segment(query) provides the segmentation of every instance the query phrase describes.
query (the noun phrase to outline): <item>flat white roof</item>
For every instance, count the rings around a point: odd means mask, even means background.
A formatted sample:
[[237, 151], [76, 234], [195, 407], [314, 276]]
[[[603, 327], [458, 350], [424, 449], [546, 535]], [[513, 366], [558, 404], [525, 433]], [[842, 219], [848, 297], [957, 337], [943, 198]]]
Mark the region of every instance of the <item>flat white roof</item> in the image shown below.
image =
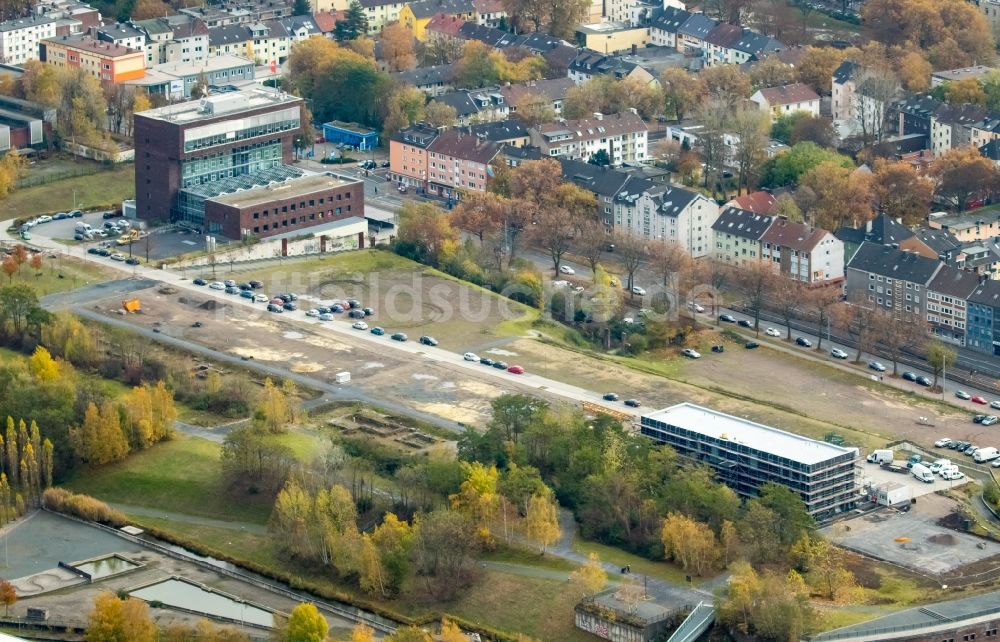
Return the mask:
[[726, 440], [745, 445], [754, 449], [808, 465], [815, 464], [849, 453], [858, 453], [857, 448], [843, 447], [797, 435], [690, 403], [684, 402], [668, 408], [643, 415], [643, 417], [662, 422], [710, 437]]

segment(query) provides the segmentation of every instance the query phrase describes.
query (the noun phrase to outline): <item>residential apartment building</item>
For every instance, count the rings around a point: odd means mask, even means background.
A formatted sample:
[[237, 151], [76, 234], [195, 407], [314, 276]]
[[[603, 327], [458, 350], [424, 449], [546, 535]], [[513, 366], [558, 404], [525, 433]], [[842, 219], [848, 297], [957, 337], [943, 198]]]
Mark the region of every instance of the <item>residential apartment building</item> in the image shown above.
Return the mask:
[[420, 67], [406, 71], [390, 73], [391, 77], [402, 82], [413, 86], [425, 93], [430, 97], [436, 97], [441, 96], [454, 90], [453, 84], [455, 73], [455, 63]]
[[927, 226], [932, 229], [944, 230], [961, 242], [975, 242], [1000, 237], [1000, 212], [992, 211], [985, 211], [976, 213], [951, 215], [933, 214], [928, 217]]
[[920, 318], [926, 318], [927, 286], [944, 265], [939, 261], [887, 246], [864, 241], [847, 264], [847, 278], [846, 291], [849, 301], [880, 306], [884, 309], [893, 310], [899, 315], [906, 313], [913, 314]]
[[587, 161], [599, 151], [606, 151], [611, 165], [616, 166], [626, 162], [641, 162], [646, 160], [648, 152], [647, 143], [647, 126], [634, 110], [609, 115], [595, 114], [593, 118], [543, 124], [531, 131], [532, 144], [538, 146], [545, 156]]
[[1000, 139], [1000, 113], [990, 112], [981, 120], [971, 125], [970, 143], [978, 149], [979, 148], [994, 140]]
[[405, 3], [399, 0], [358, 0], [365, 11], [368, 22], [368, 28], [370, 34], [380, 33], [387, 24], [400, 21], [400, 13]]
[[719, 216], [712, 226], [714, 241], [714, 259], [733, 266], [742, 267], [761, 261], [762, 253], [761, 238], [772, 223], [773, 217], [752, 212], [735, 207], [727, 207]]
[[55, 36], [72, 35], [88, 32], [90, 28], [100, 26], [102, 22], [102, 18], [98, 10], [87, 3], [76, 0], [39, 0], [32, 4], [32, 13], [56, 20], [56, 29]]
[[774, 39], [741, 27], [723, 23], [714, 28], [705, 38], [704, 60], [706, 66], [715, 66], [729, 64], [743, 64], [760, 59], [767, 54], [781, 50], [784, 46]]
[[115, 23], [97, 27], [91, 28], [90, 35], [103, 42], [110, 42], [119, 46], [135, 50], [145, 51], [146, 45], [146, 34], [140, 29], [128, 23]]
[[259, 65], [281, 65], [286, 61], [293, 45], [312, 37], [322, 36], [311, 15], [307, 15], [247, 24], [234, 24], [209, 28], [209, 56], [217, 56], [230, 54], [245, 57], [255, 61]]
[[980, 278], [972, 273], [944, 265], [927, 286], [926, 305], [926, 319], [933, 337], [961, 346], [966, 345], [968, 319], [967, 300], [980, 284]]
[[428, 148], [441, 132], [436, 128], [418, 123], [406, 128], [391, 136], [389, 141], [390, 163], [390, 168], [387, 176], [388, 180], [397, 183], [400, 187], [411, 188], [420, 191], [425, 191], [429, 188], [428, 161]]
[[104, 42], [87, 35], [79, 35], [45, 39], [40, 42], [40, 60], [49, 64], [60, 66], [79, 67], [104, 83], [116, 83], [143, 77], [145, 73], [145, 54], [143, 50], [130, 49], [110, 42]]
[[56, 37], [56, 19], [42, 15], [33, 15], [28, 17], [5, 21], [0, 24], [0, 64], [20, 66], [29, 60], [37, 60], [39, 56], [39, 41]]
[[171, 62], [188, 63], [198, 63], [206, 60], [209, 56], [209, 30], [205, 23], [183, 14], [133, 22], [134, 26], [145, 34], [146, 38], [145, 50], [147, 67]]
[[239, 56], [225, 55], [204, 59], [194, 63], [174, 62], [159, 64], [147, 69], [144, 77], [133, 80], [123, 81], [123, 83], [145, 89], [149, 94], [162, 96], [169, 100], [182, 100], [189, 99], [195, 86], [204, 80], [210, 88], [220, 88], [255, 79], [256, 66], [253, 61]]
[[775, 217], [760, 239], [762, 259], [771, 263], [785, 277], [811, 285], [833, 284], [842, 281], [844, 277], [844, 245], [831, 232], [789, 220], [785, 217]]
[[979, 284], [967, 298], [967, 312], [966, 347], [988, 355], [1000, 356], [1000, 281], [986, 280]]
[[930, 148], [935, 156], [939, 156], [952, 149], [969, 145], [972, 141], [973, 126], [987, 116], [988, 111], [985, 107], [973, 104], [949, 105], [944, 103], [931, 114]]
[[410, 30], [418, 41], [423, 42], [427, 39], [426, 27], [436, 15], [443, 14], [467, 21], [475, 21], [476, 9], [471, 0], [421, 0], [414, 2], [407, 2], [399, 11], [398, 19], [401, 24]]
[[425, 27], [425, 44], [430, 45], [441, 43], [460, 43], [464, 41], [459, 34], [460, 29], [467, 21], [452, 15], [441, 13], [436, 15], [429, 21]]
[[473, 0], [473, 4], [475, 11], [475, 15], [474, 20], [476, 24], [489, 27], [498, 28], [506, 23], [507, 15], [503, 2], [500, 0]]
[[676, 49], [682, 53], [692, 55], [701, 55], [705, 48], [705, 40], [711, 32], [719, 23], [701, 13], [691, 13], [676, 31]]
[[674, 7], [666, 7], [663, 12], [653, 20], [650, 26], [650, 37], [653, 45], [677, 49], [677, 32], [687, 19], [690, 17], [691, 13], [685, 10]]
[[753, 94], [749, 100], [757, 105], [760, 110], [770, 112], [772, 119], [798, 112], [804, 112], [816, 118], [820, 115], [820, 97], [808, 86], [802, 83], [795, 83], [788, 85], [760, 89]]
[[857, 81], [862, 68], [852, 61], [844, 61], [834, 72], [831, 79], [831, 109], [833, 120], [838, 121], [850, 120], [856, 117], [856, 97]]
[[809, 514], [820, 520], [854, 508], [858, 495], [857, 470], [858, 450], [814, 440], [689, 403], [682, 403], [641, 416], [641, 433], [659, 443], [668, 445], [680, 455], [712, 467], [720, 480], [743, 497], [755, 497], [765, 483], [777, 483], [790, 489], [801, 497]]
[[673, 241], [683, 246], [691, 257], [698, 258], [712, 254], [713, 235], [712, 227], [719, 215], [718, 205], [701, 194], [675, 185], [655, 184], [647, 180], [629, 181], [615, 197], [614, 228], [650, 240]]
[[620, 57], [586, 50], [580, 50], [569, 61], [567, 67], [567, 76], [577, 84], [581, 84], [599, 76], [609, 77], [619, 81], [628, 78], [637, 80], [645, 84], [652, 84], [658, 81], [655, 77], [637, 63], [624, 60]]
[[139, 219], [184, 222], [206, 231], [222, 233], [224, 225], [205, 221], [205, 200], [241, 188], [251, 188], [301, 176], [302, 171], [286, 166], [293, 160], [293, 140], [301, 131], [302, 99], [277, 90], [255, 87], [246, 90], [210, 96], [199, 101], [178, 103], [136, 114], [134, 127], [135, 155], [136, 211]]
[[459, 191], [485, 191], [489, 175], [489, 165], [499, 153], [501, 144], [455, 130], [447, 130], [439, 134], [427, 147], [427, 159], [428, 191], [438, 196], [451, 199], [457, 199]]
[[431, 100], [447, 104], [454, 108], [456, 112], [456, 125], [466, 126], [474, 123], [491, 122], [506, 120], [509, 116], [509, 105], [498, 87], [479, 90], [462, 90], [441, 94]]
[[504, 97], [512, 115], [516, 115], [517, 109], [521, 102], [535, 98], [541, 98], [547, 101], [557, 116], [561, 115], [563, 102], [569, 89], [575, 86], [573, 80], [567, 77], [544, 80], [529, 81], [521, 83], [507, 84], [500, 88], [500, 92]]
[[558, 158], [562, 169], [563, 179], [572, 182], [581, 188], [593, 193], [597, 201], [597, 215], [609, 231], [613, 228], [615, 221], [616, 197], [625, 191], [627, 184], [647, 186], [649, 182], [641, 182], [628, 174], [606, 166], [598, 166], [581, 161]]

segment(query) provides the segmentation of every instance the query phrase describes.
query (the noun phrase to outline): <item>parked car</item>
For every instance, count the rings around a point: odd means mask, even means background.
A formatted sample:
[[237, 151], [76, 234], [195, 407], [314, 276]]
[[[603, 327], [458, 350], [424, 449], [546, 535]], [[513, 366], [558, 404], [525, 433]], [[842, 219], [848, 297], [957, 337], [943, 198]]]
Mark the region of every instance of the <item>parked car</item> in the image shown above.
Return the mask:
[[120, 253], [115, 253], [110, 256], [111, 260], [118, 261], [125, 261], [126, 257], [124, 254]]
[[602, 398], [606, 401], [618, 401], [619, 399], [619, 395], [615, 393], [605, 393]]
[[906, 371], [901, 374], [903, 379], [908, 381], [915, 382], [917, 379], [917, 375], [912, 372]]
[[723, 353], [725, 350], [725, 346], [721, 344], [716, 344], [711, 346], [711, 351], [714, 353]]
[[[192, 282], [194, 285], [199, 286], [204, 286], [208, 283], [205, 279], [201, 278], [195, 278]], [[95, 248], [90, 248], [93, 249]]]
[[321, 313], [318, 318], [321, 321], [327, 322], [328, 321], [333, 321], [335, 317], [332, 314], [328, 313]]
[[62, 220], [70, 218], [69, 214], [65, 212], [60, 212], [56, 214], [52, 217], [53, 222], [54, 221], [59, 220]]
[[250, 282], [249, 280], [249, 285], [254, 289], [258, 289], [262, 288], [264, 284], [260, 281], [258, 280], [251, 280]]
[[239, 293], [241, 298], [245, 298], [251, 300], [251, 302], [254, 298], [253, 292], [245, 290], [240, 290]]
[[488, 357], [481, 357], [479, 361], [481, 365], [489, 366], [493, 366], [494, 362], [494, 360]]
[[744, 319], [740, 319], [737, 321], [737, 325], [741, 327], [748, 328], [753, 328], [753, 324], [748, 320]]
[[977, 404], [983, 405], [987, 405], [987, 401], [984, 397], [976, 395], [971, 397], [970, 401]]
[[318, 309], [310, 309], [305, 312], [306, 317], [318, 317], [320, 313]]
[[798, 336], [795, 341], [797, 345], [804, 347], [812, 347], [812, 342], [808, 339], [804, 337]]
[[262, 294], [255, 294], [253, 297], [253, 302], [258, 303], [267, 303], [269, 300], [267, 296]]
[[641, 406], [641, 402], [635, 399], [626, 399], [623, 403], [627, 406], [636, 408]]
[[956, 390], [954, 394], [958, 398], [964, 400], [971, 400], [972, 396], [968, 393], [962, 390]]
[[383, 328], [376, 326], [377, 327], [372, 327], [370, 331], [373, 335], [381, 336], [385, 334], [385, 332]]
[[934, 442], [934, 447], [945, 447], [953, 441], [949, 438], [941, 438]]
[[297, 304], [293, 302], [287, 302], [282, 306], [285, 310], [289, 311], [293, 311], [297, 310]]
[[105, 257], [109, 257], [112, 253], [109, 249], [105, 248], [99, 248], [97, 252], [99, 256]]
[[994, 409], [1000, 409], [1000, 401], [996, 400], [990, 402], [989, 406]]
[[405, 333], [395, 333], [391, 335], [391, 339], [396, 341], [403, 342], [407, 341], [408, 337]]
[[95, 247], [89, 247], [87, 251], [88, 254], [96, 255], [99, 253], [99, 249]]
[[508, 365], [507, 363], [501, 360], [497, 360], [493, 362], [493, 367], [497, 369], [503, 370], [507, 370]]
[[759, 343], [755, 341], [747, 341], [744, 345], [745, 349], [755, 349], [760, 347]]
[[361, 319], [366, 316], [362, 310], [357, 309], [353, 309], [348, 312], [348, 318]]
[[234, 287], [234, 289], [237, 285], [238, 284], [234, 281], [236, 280], [228, 279], [224, 281], [224, 285], [227, 287]]
[[567, 265], [561, 265], [559, 269], [560, 273], [568, 275], [575, 275], [575, 270], [571, 267]]
[[642, 287], [637, 286], [633, 286], [631, 290], [632, 293], [639, 296], [645, 296], [646, 292]]
[[682, 355], [688, 358], [693, 359], [697, 359], [701, 357], [700, 353], [690, 348], [686, 348], [681, 351]]
[[926, 387], [931, 387], [932, 383], [931, 379], [925, 376], [921, 375], [916, 378], [916, 383]]
[[513, 365], [508, 367], [507, 371], [513, 374], [525, 374], [525, 369], [521, 366], [517, 365]]
[[771, 327], [767, 327], [765, 331], [765, 335], [773, 337], [781, 337], [781, 332], [775, 328]]
[[336, 304], [332, 306], [331, 305], [330, 311], [333, 313], [342, 313], [344, 312], [344, 308], [342, 305]]
[[236, 286], [241, 290], [244, 291], [253, 290], [252, 286], [248, 283], [241, 283]]
[[361, 321], [356, 321], [356, 322], [352, 324], [352, 328], [359, 330], [367, 330], [369, 325], [365, 322]]
[[208, 287], [215, 290], [224, 290], [226, 286], [221, 282], [216, 281], [214, 282], [209, 283]]
[[419, 343], [430, 346], [437, 346], [439, 341], [430, 336], [424, 335], [419, 338]]
[[372, 308], [368, 307], [365, 307], [361, 310], [364, 312], [365, 316], [372, 316], [376, 313], [375, 312]]
[[283, 308], [279, 305], [273, 303], [269, 303], [267, 307], [267, 311], [275, 313], [283, 313]]
[[736, 318], [731, 315], [727, 313], [718, 315], [721, 322], [732, 323], [736, 323]]
[[978, 414], [973, 417], [973, 422], [977, 424], [980, 424], [986, 419], [987, 415], [983, 414]]
[[464, 360], [467, 361], [474, 362], [479, 361], [479, 357], [474, 353], [470, 352], [466, 352], [463, 356]]
[[1000, 421], [1000, 417], [993, 415], [989, 415], [982, 420], [981, 425], [995, 425]]
[[234, 295], [235, 294], [240, 294], [241, 292], [238, 287], [232, 286], [227, 286], [224, 290], [226, 294]]
[[705, 313], [705, 308], [699, 304], [693, 301], [688, 303], [688, 308], [698, 313]]
[[125, 260], [125, 264], [132, 265], [139, 265], [141, 262], [138, 258], [134, 257], [130, 257]]
[[49, 215], [41, 215], [43, 216], [39, 216], [36, 220], [36, 224], [42, 224], [50, 222], [53, 220], [53, 217]]
[[83, 216], [83, 215], [82, 211], [77, 209], [78, 210], [73, 210], [69, 212], [69, 217], [72, 218], [79, 218]]
[[837, 348], [833, 348], [830, 353], [832, 357], [837, 359], [846, 360], [849, 356], [847, 352], [841, 349]]
[[868, 367], [873, 370], [879, 372], [886, 372], [886, 366], [881, 363], [873, 360], [868, 362]]
[[346, 302], [347, 307], [349, 307], [353, 309], [361, 308], [361, 302], [356, 299], [348, 299]]

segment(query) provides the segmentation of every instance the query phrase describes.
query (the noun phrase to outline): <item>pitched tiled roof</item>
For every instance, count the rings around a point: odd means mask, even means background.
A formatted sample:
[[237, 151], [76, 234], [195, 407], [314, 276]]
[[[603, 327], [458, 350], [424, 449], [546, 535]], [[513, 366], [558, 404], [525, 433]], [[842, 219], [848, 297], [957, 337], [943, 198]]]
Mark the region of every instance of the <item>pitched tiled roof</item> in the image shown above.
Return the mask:
[[390, 136], [390, 140], [422, 148], [427, 148], [440, 133], [438, 129], [422, 123], [417, 123], [401, 130], [394, 135]]
[[769, 105], [782, 105], [806, 102], [819, 100], [819, 96], [808, 86], [802, 83], [796, 83], [787, 85], [762, 89], [759, 91]]
[[465, 127], [455, 128], [460, 132], [494, 142], [507, 141], [519, 138], [527, 138], [529, 135], [528, 129], [521, 120], [514, 119], [509, 120], [478, 124]]
[[914, 233], [907, 227], [897, 222], [887, 215], [881, 214], [867, 224], [870, 226], [866, 231], [868, 240], [878, 244], [884, 244], [899, 243], [913, 237]]
[[799, 251], [812, 252], [819, 243], [827, 236], [828, 232], [820, 228], [816, 228], [803, 223], [791, 221], [783, 217], [776, 217], [772, 224], [764, 233], [761, 240], [771, 243], [777, 246], [786, 247]]
[[995, 139], [980, 147], [979, 148], [979, 152], [982, 156], [995, 162], [1000, 161], [1000, 139]]
[[455, 63], [436, 65], [425, 67], [420, 67], [410, 70], [391, 73], [391, 76], [399, 80], [418, 87], [425, 85], [435, 85], [439, 83], [450, 83], [454, 76], [455, 72]]
[[630, 175], [606, 166], [598, 166], [581, 161], [566, 159], [557, 159], [562, 167], [563, 178], [574, 183], [578, 186], [600, 196], [611, 198], [615, 197], [630, 180]]
[[968, 298], [979, 285], [979, 277], [971, 272], [944, 265], [938, 272], [927, 286], [928, 289], [946, 295], [962, 299]]
[[500, 149], [500, 144], [455, 130], [446, 130], [439, 135], [427, 148], [429, 152], [441, 154], [455, 158], [485, 164], [490, 163], [496, 156]]
[[865, 242], [859, 248], [848, 264], [848, 268], [879, 275], [925, 285], [931, 280], [942, 265], [939, 261], [876, 243]]
[[742, 34], [742, 30], [739, 26], [723, 23], [717, 26], [705, 37], [705, 41], [710, 44], [726, 48], [733, 48], [733, 46], [740, 38]]
[[730, 207], [723, 211], [712, 226], [713, 230], [719, 233], [725, 233], [752, 240], [760, 240], [774, 219], [770, 216], [762, 215], [736, 207]]
[[563, 99], [570, 88], [575, 87], [575, 82], [567, 76], [548, 80], [531, 81], [503, 86], [500, 90], [510, 105], [515, 106], [526, 97], [535, 95], [544, 97], [552, 101]]
[[478, 13], [482, 14], [505, 13], [504, 5], [502, 0], [472, 0], [473, 5]]
[[444, 13], [438, 13], [426, 25], [425, 30], [453, 37], [457, 35], [459, 31], [466, 21], [456, 16]]
[[459, 35], [466, 40], [475, 40], [491, 46], [495, 46], [505, 38], [508, 34], [495, 28], [484, 25], [475, 24], [474, 22], [468, 21], [459, 29]]
[[690, 205], [699, 198], [704, 198], [699, 193], [678, 186], [670, 185], [659, 185], [645, 191], [652, 197], [658, 213], [668, 216], [678, 216]]
[[336, 23], [339, 17], [336, 13], [330, 12], [314, 12], [313, 18], [319, 31], [324, 34], [332, 33], [335, 29]]
[[[600, 118], [569, 120], [562, 122], [542, 124], [535, 131], [544, 139], [565, 134], [571, 135], [572, 140], [589, 140], [595, 138], [601, 138], [639, 131], [647, 131], [647, 127], [644, 121], [636, 114], [630, 111], [617, 114], [607, 115]], [[556, 142], [560, 145], [571, 139], [565, 139]]]
[[777, 200], [771, 192], [757, 191], [739, 197], [733, 200], [739, 208], [758, 214], [771, 214]]

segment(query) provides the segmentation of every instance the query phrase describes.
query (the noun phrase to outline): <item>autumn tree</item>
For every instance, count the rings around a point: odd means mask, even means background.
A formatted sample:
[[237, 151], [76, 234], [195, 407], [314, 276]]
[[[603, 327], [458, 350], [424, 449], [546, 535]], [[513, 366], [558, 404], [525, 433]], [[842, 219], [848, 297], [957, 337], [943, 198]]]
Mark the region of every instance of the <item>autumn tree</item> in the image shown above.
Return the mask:
[[471, 192], [461, 199], [451, 214], [452, 225], [476, 236], [481, 243], [490, 235], [499, 231], [511, 205], [509, 200], [490, 192]]
[[736, 65], [719, 65], [704, 69], [699, 75], [705, 87], [707, 99], [721, 102], [730, 113], [745, 99], [751, 95], [751, 85], [750, 78]]
[[805, 173], [799, 180], [800, 186], [809, 188], [815, 196], [815, 201], [810, 211], [811, 222], [817, 227], [829, 230], [835, 230], [844, 225], [858, 225], [872, 218], [872, 177], [870, 173], [866, 173], [831, 162], [824, 162]]
[[[70, 436], [77, 457], [86, 462], [97, 465], [101, 465], [122, 459], [128, 452], [129, 446], [121, 427], [118, 408], [106, 400], [99, 409], [93, 401], [89, 403], [85, 412], [83, 424], [77, 428], [71, 428]], [[8, 437], [8, 447], [12, 440]]]
[[4, 604], [5, 612], [5, 617], [9, 615], [9, 607], [16, 603], [17, 599], [16, 589], [12, 583], [6, 580], [0, 580], [0, 603]]
[[898, 75], [903, 88], [911, 92], [924, 92], [930, 87], [930, 77], [933, 72], [933, 68], [920, 51], [907, 51], [899, 57], [896, 66]]
[[705, 97], [706, 89], [700, 77], [689, 73], [680, 68], [668, 67], [661, 74], [660, 81], [665, 101], [664, 112], [667, 116], [679, 121], [683, 119], [686, 114], [696, 110]]
[[62, 374], [59, 363], [54, 359], [45, 347], [39, 345], [34, 352], [29, 360], [29, 367], [36, 381], [43, 382], [49, 382], [58, 380]]
[[975, 146], [966, 146], [948, 150], [937, 158], [931, 169], [931, 174], [936, 182], [936, 194], [944, 199], [956, 210], [960, 212], [965, 210], [973, 200], [982, 199], [998, 188], [998, 173], [992, 162], [980, 155]]
[[411, 568], [409, 560], [413, 541], [413, 529], [407, 522], [399, 520], [394, 513], [386, 513], [381, 524], [371, 533], [363, 536], [360, 582], [362, 589], [385, 596], [391, 596], [397, 594], [410, 574]]
[[382, 56], [390, 71], [398, 72], [412, 69], [416, 64], [413, 33], [397, 21], [384, 26], [381, 34]]
[[438, 599], [450, 599], [471, 581], [475, 567], [474, 555], [479, 549], [481, 538], [477, 536], [477, 528], [471, 520], [459, 512], [447, 510], [438, 510], [417, 516], [414, 533], [414, 552], [413, 557], [418, 580], [427, 592]]
[[18, 182], [23, 176], [27, 168], [27, 160], [15, 149], [7, 152], [0, 161], [0, 198], [14, 191]]
[[398, 213], [400, 223], [397, 238], [397, 251], [408, 257], [433, 266], [439, 265], [446, 253], [453, 252], [458, 242], [458, 231], [451, 225], [448, 215], [439, 208], [431, 204], [406, 201]]
[[954, 367], [957, 357], [956, 351], [939, 340], [933, 340], [928, 343], [926, 353], [926, 360], [933, 372], [933, 383], [932, 388], [937, 388], [938, 384], [938, 378], [946, 373], [947, 369]]
[[558, 541], [561, 535], [561, 528], [558, 516], [558, 505], [552, 492], [546, 488], [546, 492], [536, 494], [531, 497], [525, 521], [525, 530], [527, 538], [539, 545], [540, 552], [543, 556], [547, 547]]
[[633, 288], [635, 284], [635, 275], [646, 256], [646, 241], [635, 234], [628, 231], [621, 231], [613, 235], [614, 242], [618, 259], [627, 276], [625, 286], [630, 295], [634, 298]]
[[592, 220], [582, 224], [579, 232], [573, 239], [575, 251], [586, 260], [591, 272], [595, 270], [602, 256], [607, 252], [609, 243], [611, 237], [604, 223], [597, 220]]
[[570, 578], [570, 582], [578, 591], [582, 597], [595, 594], [604, 588], [607, 583], [607, 574], [597, 554], [591, 552], [586, 563], [571, 573]]
[[833, 73], [845, 60], [846, 54], [843, 50], [833, 47], [826, 47], [808, 46], [796, 65], [796, 69], [799, 81], [808, 85], [821, 95], [829, 95], [832, 90], [831, 84]]
[[408, 626], [398, 628], [395, 633], [386, 637], [384, 642], [433, 642], [433, 637], [425, 631], [415, 626]]
[[280, 641], [285, 642], [324, 642], [327, 638], [329, 627], [325, 617], [321, 614], [314, 604], [308, 603], [301, 603], [292, 609], [287, 621], [280, 633]]
[[718, 544], [714, 533], [708, 525], [691, 519], [679, 513], [669, 513], [664, 520], [661, 535], [665, 557], [678, 563], [683, 570], [701, 576], [715, 568], [719, 559]]
[[504, 0], [503, 6], [513, 25], [519, 33], [536, 32], [544, 32], [563, 39], [572, 40], [576, 29], [584, 17], [589, 3], [584, 0]]
[[885, 44], [908, 43], [912, 48], [926, 51], [931, 62], [941, 69], [954, 68], [991, 61], [995, 58], [992, 33], [986, 18], [977, 8], [960, 0], [945, 0], [941, 2], [930, 2], [926, 0], [875, 0], [865, 3], [862, 14], [865, 24], [870, 28], [875, 39]]
[[441, 642], [467, 642], [468, 638], [457, 624], [443, 617], [441, 624], [441, 628], [439, 637]]
[[12, 283], [13, 276], [19, 271], [19, 267], [15, 259], [11, 255], [7, 255], [3, 260], [0, 266], [5, 274], [7, 275], [10, 283]]
[[843, 554], [840, 550], [821, 537], [803, 534], [793, 547], [791, 553], [797, 570], [804, 574], [809, 585], [826, 599], [837, 603], [847, 603], [856, 600], [861, 592], [853, 573], [845, 567]]
[[689, 268], [691, 259], [684, 247], [677, 242], [665, 239], [650, 242], [648, 249], [649, 265], [660, 278], [663, 286], [668, 287], [673, 291], [678, 291], [680, 282], [679, 274]]
[[424, 107], [424, 120], [430, 125], [437, 128], [452, 126], [456, 123], [458, 116], [456, 108], [446, 103], [438, 101], [432, 101]]
[[383, 136], [387, 138], [412, 124], [425, 119], [425, 110], [426, 96], [422, 91], [411, 85], [400, 85], [388, 97], [386, 101], [386, 113], [383, 124]]
[[731, 117], [730, 131], [737, 136], [738, 141], [735, 146], [734, 160], [737, 168], [737, 194], [741, 194], [744, 187], [748, 193], [756, 186], [762, 164], [766, 159], [766, 149], [768, 142], [770, 130], [770, 114], [753, 108], [743, 107], [736, 110]]
[[745, 266], [737, 276], [739, 287], [743, 297], [744, 306], [749, 309], [753, 317], [753, 326], [758, 336], [760, 331], [760, 316], [766, 302], [771, 297], [780, 277], [771, 265], [761, 262], [753, 262]]
[[847, 305], [837, 308], [834, 317], [834, 323], [854, 340], [857, 350], [854, 364], [861, 363], [862, 354], [866, 352], [871, 353], [874, 347], [877, 337], [875, 330], [875, 319], [876, 311], [873, 303], [859, 298], [850, 301]]
[[772, 294], [773, 306], [778, 313], [786, 327], [786, 341], [791, 341], [792, 323], [800, 311], [806, 288], [790, 274], [782, 274], [774, 283]]
[[266, 378], [254, 412], [255, 418], [271, 432], [276, 433], [284, 432], [294, 417], [293, 399], [288, 395], [283, 387], [277, 387], [270, 378]]
[[834, 308], [841, 303], [841, 296], [839, 288], [829, 287], [819, 287], [806, 290], [802, 303], [805, 308], [815, 316], [817, 327], [817, 351], [821, 351], [824, 329], [828, 330], [833, 321]]
[[904, 161], [893, 161], [886, 159], [877, 159], [874, 164], [872, 185], [873, 201], [876, 211], [883, 213], [909, 227], [917, 224], [924, 220], [929, 213], [935, 184], [929, 179], [917, 173], [912, 164]]
[[985, 106], [987, 101], [987, 97], [984, 89], [979, 80], [974, 78], [968, 78], [949, 82], [943, 84], [942, 89], [946, 102], [955, 105], [960, 105], [968, 103]]
[[459, 492], [450, 496], [449, 500], [453, 509], [469, 518], [476, 526], [479, 538], [487, 545], [492, 544], [493, 538], [491, 531], [499, 500], [497, 486], [499, 475], [496, 466], [487, 466], [478, 462], [463, 462], [462, 466], [466, 476], [461, 485]]
[[770, 55], [752, 66], [748, 73], [752, 88], [757, 89], [787, 85], [796, 82], [796, 71], [794, 66], [783, 62], [776, 56]]
[[589, 80], [568, 90], [563, 101], [562, 114], [564, 118], [580, 118], [589, 117], [595, 113], [611, 114], [623, 112], [629, 109], [636, 109], [643, 118], [650, 118], [661, 111], [663, 107], [663, 98], [661, 93], [651, 85], [634, 78], [627, 78], [619, 80], [606, 76], [596, 76]]
[[572, 246], [573, 230], [576, 219], [573, 213], [565, 208], [557, 206], [540, 208], [535, 214], [534, 224], [530, 229], [529, 239], [537, 246], [547, 252], [553, 264], [554, 271], [557, 275], [564, 255]]
[[100, 593], [95, 599], [94, 607], [89, 616], [85, 636], [86, 642], [156, 642], [158, 637], [156, 626], [149, 614], [146, 602], [133, 598], [121, 599], [113, 593], [108, 591]]
[[360, 622], [352, 628], [350, 642], [375, 642], [374, 630], [362, 622]]

